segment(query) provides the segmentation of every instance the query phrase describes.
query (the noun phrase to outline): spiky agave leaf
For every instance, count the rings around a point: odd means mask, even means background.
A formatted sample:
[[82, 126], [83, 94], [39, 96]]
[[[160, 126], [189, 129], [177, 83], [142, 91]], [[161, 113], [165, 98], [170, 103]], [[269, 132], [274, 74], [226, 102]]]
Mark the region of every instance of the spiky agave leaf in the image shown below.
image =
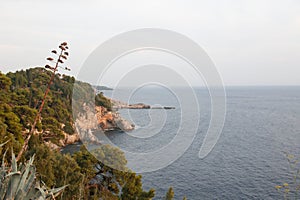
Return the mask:
[[9, 182], [5, 197], [5, 199], [14, 199], [15, 194], [16, 195], [18, 184], [20, 180], [21, 174], [20, 172], [12, 172], [8, 174], [7, 177], [9, 177]]
[[39, 188], [35, 187], [29, 189], [31, 190], [27, 193], [26, 194], [26, 199], [37, 199], [41, 198], [44, 199], [46, 198], [42, 196], [42, 193], [41, 193]]
[[51, 199], [59, 195], [66, 186], [49, 190], [44, 186], [42, 188], [37, 181], [36, 183], [36, 170], [33, 164], [34, 156], [24, 165], [18, 166], [14, 153], [12, 153], [12, 164], [10, 168], [6, 167], [4, 158], [7, 152], [5, 152], [2, 163], [2, 167], [0, 169], [1, 180], [0, 181], [0, 200], [9, 199], [19, 200], [26, 199], [38, 199], [42, 200]]
[[7, 151], [7, 149], [3, 155], [2, 162], [2, 164], [0, 172], [0, 198], [1, 200], [4, 199], [8, 185], [8, 179], [5, 178], [7, 174], [7, 171], [5, 165], [5, 159]]
[[59, 195], [60, 195], [61, 192], [67, 187], [69, 186], [67, 185], [65, 186], [63, 186], [58, 188], [54, 188], [50, 190], [48, 190], [47, 198], [56, 197]]
[[18, 171], [17, 167], [18, 169], [17, 162], [15, 156], [15, 155], [12, 150], [12, 172], [17, 172]]
[[10, 141], [11, 140], [9, 140], [5, 142], [1, 144], [0, 143], [0, 147], [4, 146], [4, 145]]
[[30, 170], [30, 174], [27, 180], [26, 181], [24, 191], [27, 193], [30, 189], [35, 183], [36, 176], [35, 178], [36, 170], [37, 169], [33, 166], [31, 166]]
[[4, 177], [6, 174], [5, 159], [7, 151], [8, 150], [6, 150], [3, 155], [2, 161], [1, 172], [0, 177], [1, 179], [4, 178]]
[[31, 165], [33, 164], [34, 158], [33, 156], [32, 158], [30, 158], [29, 162], [27, 162], [26, 166], [25, 164], [25, 168], [22, 172], [21, 170], [22, 174], [22, 176], [19, 183], [17, 190], [18, 191], [24, 191], [26, 186], [25, 183], [28, 178], [28, 176], [30, 172]]
[[12, 170], [8, 175], [7, 173], [6, 177], [9, 177], [9, 182], [7, 190], [5, 197], [5, 199], [13, 199], [13, 196], [15, 196], [17, 190], [18, 184], [20, 180], [21, 174], [18, 170], [16, 159], [14, 154], [12, 151], [12, 165], [11, 170]]

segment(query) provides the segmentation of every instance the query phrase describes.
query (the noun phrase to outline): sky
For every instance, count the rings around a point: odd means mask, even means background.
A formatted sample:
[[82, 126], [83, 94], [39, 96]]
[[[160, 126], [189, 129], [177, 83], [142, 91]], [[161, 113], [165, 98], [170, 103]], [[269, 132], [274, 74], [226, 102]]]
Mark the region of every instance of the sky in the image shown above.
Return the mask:
[[125, 1], [107, 0], [94, 1], [68, 0], [63, 1], [53, 0], [48, 1], [28, 0], [0, 0], [0, 71], [5, 72], [45, 65], [48, 53], [61, 42], [68, 41], [70, 50], [70, 56], [67, 65], [73, 70], [66, 74], [77, 76], [83, 64], [90, 54], [101, 44], [112, 37], [121, 33], [141, 28], [157, 28], [175, 31], [188, 37], [199, 44], [214, 62], [225, 85], [300, 85], [300, 0], [215, 0], [211, 1], [193, 0], [129, 0]]

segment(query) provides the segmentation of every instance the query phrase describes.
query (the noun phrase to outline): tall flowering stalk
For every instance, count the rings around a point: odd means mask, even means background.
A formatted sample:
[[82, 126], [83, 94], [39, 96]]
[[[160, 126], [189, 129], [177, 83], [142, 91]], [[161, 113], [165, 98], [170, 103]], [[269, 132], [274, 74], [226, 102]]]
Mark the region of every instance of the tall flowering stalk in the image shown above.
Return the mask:
[[68, 51], [67, 53], [68, 47], [66, 42], [64, 42], [59, 45], [60, 52], [58, 54], [58, 51], [54, 50], [53, 50], [50, 52], [58, 56], [57, 57], [56, 61], [54, 58], [50, 57], [47, 58], [48, 61], [55, 64], [54, 67], [50, 66], [51, 65], [46, 65], [45, 68], [53, 72], [49, 82], [46, 90], [43, 97], [40, 107], [38, 108], [38, 112], [32, 125], [29, 133], [23, 144], [22, 148], [18, 154], [16, 160], [19, 161], [24, 153], [28, 148], [28, 144], [30, 139], [34, 133], [35, 129], [37, 123], [40, 118], [46, 99], [47, 96], [50, 90], [50, 88], [54, 80], [56, 73], [58, 70], [58, 68], [62, 68], [62, 69], [70, 71], [70, 69], [69, 68], [60, 66], [60, 64], [62, 64], [65, 62], [62, 60], [66, 60], [69, 55]]

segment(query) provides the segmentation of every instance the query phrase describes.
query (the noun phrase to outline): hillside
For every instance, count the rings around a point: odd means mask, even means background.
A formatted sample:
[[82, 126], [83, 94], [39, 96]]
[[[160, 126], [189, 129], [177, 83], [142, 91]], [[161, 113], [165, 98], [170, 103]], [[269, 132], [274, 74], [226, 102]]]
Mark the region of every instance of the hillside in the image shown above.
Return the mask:
[[[65, 145], [60, 141], [65, 141], [66, 137], [70, 137], [74, 135], [74, 123], [72, 115], [72, 101], [74, 100], [79, 107], [73, 109], [80, 110], [81, 105], [88, 99], [95, 98], [95, 102], [96, 106], [103, 108], [108, 112], [111, 110], [112, 103], [102, 95], [98, 95], [94, 97], [93, 89], [90, 84], [82, 82], [77, 82], [73, 95], [73, 85], [75, 81], [74, 77], [64, 75], [60, 76], [57, 74], [52, 85], [39, 121], [36, 127], [35, 133], [29, 142], [29, 148], [22, 157], [21, 163], [35, 155], [35, 159], [34, 163], [39, 181], [44, 183], [50, 188], [60, 187], [66, 185], [67, 187], [58, 199], [142, 199], [149, 200], [154, 197], [154, 190], [144, 191], [142, 187], [141, 176], [130, 172], [121, 172], [106, 166], [90, 154], [83, 145], [80, 151], [72, 155], [64, 155], [46, 145], [50, 143], [60, 146]], [[30, 129], [36, 115], [48, 83], [50, 79], [51, 73], [43, 68], [34, 68], [5, 74], [0, 72], [0, 142], [0, 154], [4, 161], [9, 164], [11, 160], [12, 151], [19, 152]], [[105, 159], [109, 162], [118, 163], [125, 171], [127, 162], [124, 153], [117, 148], [106, 145], [101, 145], [97, 151], [99, 155], [110, 155]]]
[[[1, 112], [4, 119], [0, 121], [0, 126], [17, 137], [22, 144], [22, 138], [20, 134], [26, 135], [28, 133], [35, 116], [36, 110], [40, 105], [52, 72], [49, 71], [43, 68], [30, 68], [32, 69], [23, 70], [15, 72], [16, 73], [1, 74], [1, 87], [5, 90], [1, 90], [1, 94], [4, 98], [1, 98]], [[75, 133], [72, 112], [72, 99], [78, 102], [82, 102], [93, 97], [94, 91], [91, 85], [87, 83], [76, 81], [76, 90], [73, 97], [73, 85], [75, 81], [74, 77], [64, 75], [60, 76], [57, 73], [46, 100], [44, 109], [41, 115], [41, 119], [37, 126], [39, 132], [41, 132], [45, 141], [53, 143], [59, 146], [64, 145], [65, 140], [70, 140], [69, 143], [79, 138], [77, 137], [69, 137]], [[107, 110], [111, 110], [111, 102], [102, 95], [96, 95], [95, 104], [98, 106], [102, 106]], [[77, 96], [76, 91], [80, 91]], [[74, 105], [80, 105], [80, 103], [76, 104]]]

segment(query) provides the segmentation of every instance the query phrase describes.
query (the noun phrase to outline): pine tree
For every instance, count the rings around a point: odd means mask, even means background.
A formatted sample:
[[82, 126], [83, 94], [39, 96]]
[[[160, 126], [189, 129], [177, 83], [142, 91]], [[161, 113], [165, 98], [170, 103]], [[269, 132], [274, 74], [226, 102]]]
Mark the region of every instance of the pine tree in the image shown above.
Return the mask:
[[165, 199], [166, 200], [172, 200], [174, 197], [174, 192], [172, 187], [171, 186], [166, 194]]

